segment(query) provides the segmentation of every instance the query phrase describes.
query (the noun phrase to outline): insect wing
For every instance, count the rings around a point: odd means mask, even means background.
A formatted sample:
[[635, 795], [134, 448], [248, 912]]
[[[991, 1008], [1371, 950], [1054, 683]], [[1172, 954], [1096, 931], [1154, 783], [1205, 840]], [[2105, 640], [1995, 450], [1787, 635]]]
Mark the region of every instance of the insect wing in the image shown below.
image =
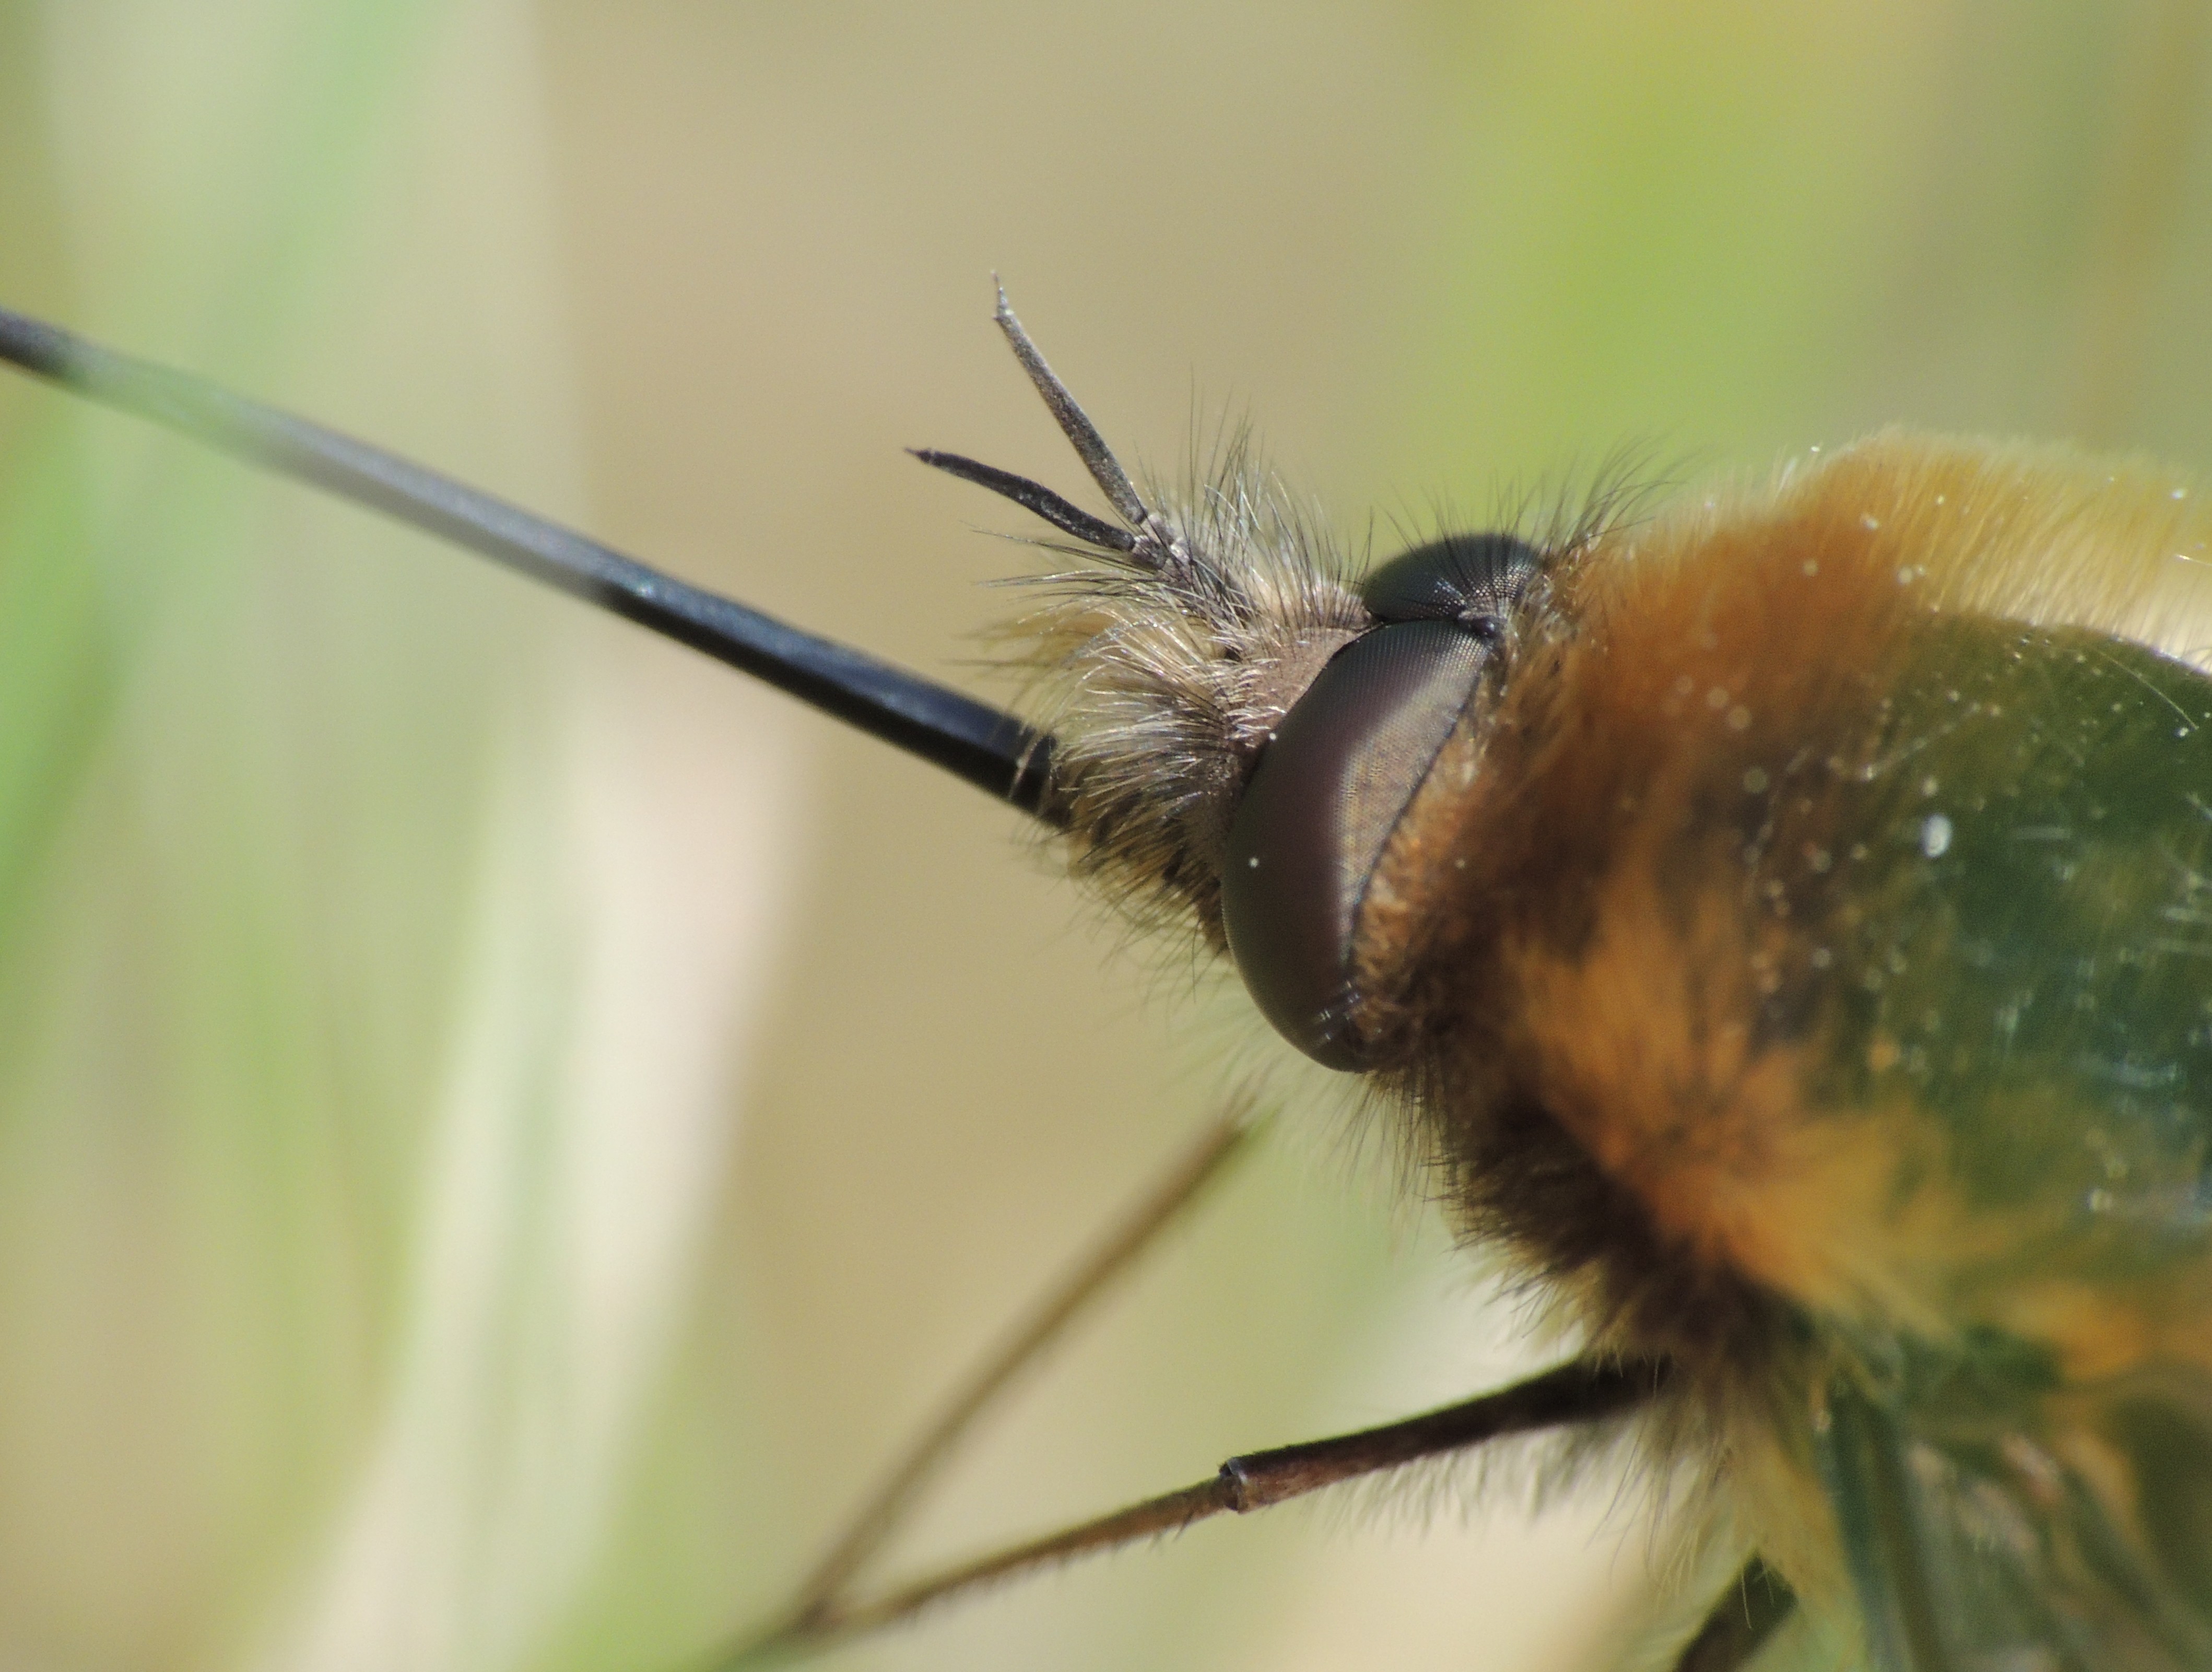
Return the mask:
[[2204, 1510], [2212, 1501], [2212, 1412], [2203, 1382], [2137, 1385], [2067, 1401], [2063, 1419], [2029, 1408], [1977, 1434], [1960, 1432], [1962, 1375], [1931, 1378], [1913, 1408], [1899, 1414], [1852, 1392], [1832, 1401], [1824, 1460], [1876, 1665], [1927, 1672], [1970, 1667], [2176, 1669], [2202, 1665], [2212, 1650], [2212, 1590]]
[[1841, 919], [1846, 1015], [1831, 1057], [1834, 1090], [1899, 1146], [1885, 1201], [1862, 1228], [1882, 1245], [1885, 1324], [1838, 1329], [1845, 1365], [1830, 1387], [1817, 1449], [1877, 1664], [1923, 1672], [1972, 1666], [2184, 1668], [2212, 1656], [2212, 1251], [2203, 1168], [2212, 1127], [2212, 681], [2179, 656], [2203, 644], [2199, 531], [2182, 520], [2185, 489], [2136, 488], [2099, 507], [2111, 477], [2070, 501], [2058, 476], [2033, 535], [2002, 543], [2019, 563], [1965, 564], [1949, 585], [1994, 587], [2008, 573], [2012, 621], [1940, 615], [1890, 696], [1869, 778], [1890, 778], [1887, 820], [1868, 845], [1899, 854]]

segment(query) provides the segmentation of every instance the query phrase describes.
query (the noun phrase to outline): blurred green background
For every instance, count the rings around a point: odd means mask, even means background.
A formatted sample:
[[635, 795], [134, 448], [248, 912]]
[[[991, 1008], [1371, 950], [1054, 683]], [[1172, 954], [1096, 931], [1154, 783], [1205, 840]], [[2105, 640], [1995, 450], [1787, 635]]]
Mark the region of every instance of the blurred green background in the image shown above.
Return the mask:
[[[689, 657], [388, 528], [13, 380], [0, 382], [0, 1665], [20, 1669], [664, 1669], [769, 1611], [941, 1389], [1220, 1094], [1226, 1061], [1274, 1053], [1218, 994], [1124, 948], [993, 806]], [[1285, 476], [1357, 539], [1567, 472], [1625, 441], [1724, 471], [1887, 423], [2061, 437], [2212, 463], [2212, 125], [2202, 118], [2209, 16], [2186, 0], [1866, 0], [1862, 3], [757, 4], [704, 0], [0, 0], [0, 298], [373, 435], [806, 625], [991, 693], [975, 631], [1010, 607], [975, 583], [1022, 568], [1018, 515], [906, 460], [902, 446], [949, 447], [1073, 489], [1077, 471], [988, 323], [992, 271], [1114, 442], [1171, 471], [1198, 425], [1249, 412]], [[1202, 1476], [1226, 1453], [1378, 1420], [1488, 1384], [1531, 1354], [1424, 1207], [1395, 1202], [1323, 1094], [1028, 1388], [900, 1548], [903, 1568]], [[1626, 1495], [1605, 1483], [1531, 1522], [1514, 1492], [1292, 1508], [1033, 1582], [835, 1657], [848, 1667], [1573, 1668], [1607, 1657], [1665, 1566]]]

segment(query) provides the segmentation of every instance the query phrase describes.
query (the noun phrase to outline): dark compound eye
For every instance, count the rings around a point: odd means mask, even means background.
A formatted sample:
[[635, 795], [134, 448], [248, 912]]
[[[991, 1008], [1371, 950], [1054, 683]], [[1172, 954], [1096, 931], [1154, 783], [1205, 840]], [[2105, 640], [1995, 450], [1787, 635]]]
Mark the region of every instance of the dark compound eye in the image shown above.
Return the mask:
[[1363, 600], [1378, 620], [1386, 623], [1447, 620], [1480, 635], [1494, 634], [1540, 566], [1542, 554], [1511, 533], [1450, 534], [1401, 554], [1378, 567], [1361, 586]]
[[1350, 1070], [1372, 1066], [1352, 1022], [1358, 1001], [1351, 970], [1367, 885], [1407, 807], [1476, 693], [1507, 616], [1541, 561], [1537, 550], [1507, 534], [1450, 536], [1402, 554], [1377, 568], [1363, 587], [1363, 598], [1380, 623], [1336, 654], [1290, 710], [1261, 756], [1231, 827], [1223, 883], [1224, 927], [1238, 968], [1260, 1008], [1284, 1037], [1325, 1066]]

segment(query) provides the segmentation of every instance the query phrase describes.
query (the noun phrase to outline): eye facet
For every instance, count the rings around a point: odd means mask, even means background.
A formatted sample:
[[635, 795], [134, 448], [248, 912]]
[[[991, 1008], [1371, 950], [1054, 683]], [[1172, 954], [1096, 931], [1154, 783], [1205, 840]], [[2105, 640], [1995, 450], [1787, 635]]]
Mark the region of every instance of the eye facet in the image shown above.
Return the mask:
[[1509, 534], [1449, 537], [1394, 557], [1366, 581], [1362, 597], [1381, 623], [1340, 651], [1293, 705], [1260, 757], [1231, 826], [1223, 882], [1224, 926], [1239, 970], [1264, 1015], [1292, 1043], [1325, 1066], [1350, 1071], [1376, 1066], [1354, 1024], [1353, 955], [1367, 885], [1405, 811], [1474, 695], [1509, 614], [1541, 560], [1538, 550]]

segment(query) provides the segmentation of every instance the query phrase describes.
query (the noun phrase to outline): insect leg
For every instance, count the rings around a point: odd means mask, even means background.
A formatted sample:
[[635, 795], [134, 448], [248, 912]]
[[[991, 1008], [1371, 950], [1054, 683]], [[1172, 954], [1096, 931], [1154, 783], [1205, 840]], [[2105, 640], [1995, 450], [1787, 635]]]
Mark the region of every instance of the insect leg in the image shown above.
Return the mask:
[[1626, 1411], [1652, 1397], [1666, 1382], [1669, 1368], [1661, 1361], [1615, 1365], [1576, 1360], [1509, 1388], [1382, 1426], [1231, 1458], [1208, 1480], [937, 1573], [876, 1598], [790, 1620], [716, 1663], [721, 1672], [763, 1665], [898, 1622], [950, 1597], [1037, 1567], [1183, 1529], [1222, 1512], [1245, 1513], [1334, 1484], [1510, 1435], [1599, 1420]]
[[1758, 1557], [1754, 1555], [1719, 1597], [1699, 1628], [1675, 1661], [1673, 1672], [1736, 1672], [1751, 1661], [1794, 1611], [1796, 1599], [1786, 1583]]
[[1162, 1175], [1103, 1240], [1079, 1260], [971, 1373], [878, 1485], [802, 1586], [791, 1617], [803, 1622], [832, 1613], [840, 1592], [892, 1531], [986, 1406], [1024, 1369], [1049, 1347], [1064, 1328], [1227, 1167], [1256, 1131], [1249, 1094], [1237, 1097]]

